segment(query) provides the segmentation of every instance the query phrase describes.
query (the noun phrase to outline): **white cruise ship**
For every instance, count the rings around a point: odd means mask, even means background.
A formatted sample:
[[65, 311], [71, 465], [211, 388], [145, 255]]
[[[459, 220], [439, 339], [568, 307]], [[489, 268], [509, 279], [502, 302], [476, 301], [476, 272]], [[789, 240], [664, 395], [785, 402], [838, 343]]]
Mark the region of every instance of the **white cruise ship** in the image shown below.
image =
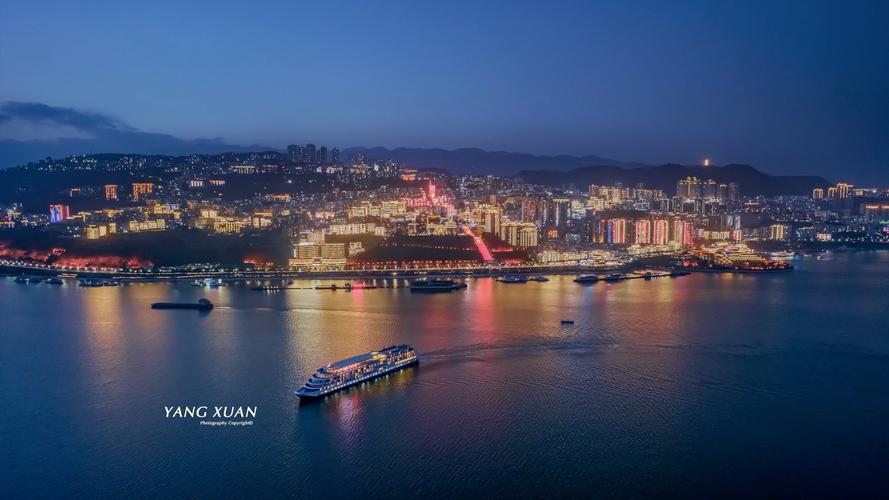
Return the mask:
[[412, 346], [405, 344], [388, 347], [332, 363], [318, 369], [303, 387], [294, 393], [301, 398], [310, 398], [319, 397], [404, 368], [418, 363], [419, 360]]

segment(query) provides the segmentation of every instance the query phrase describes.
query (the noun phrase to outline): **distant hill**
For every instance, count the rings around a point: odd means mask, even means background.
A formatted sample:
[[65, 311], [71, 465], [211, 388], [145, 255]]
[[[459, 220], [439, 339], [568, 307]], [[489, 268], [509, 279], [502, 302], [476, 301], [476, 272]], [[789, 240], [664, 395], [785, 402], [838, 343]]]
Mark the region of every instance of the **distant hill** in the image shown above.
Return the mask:
[[516, 175], [529, 183], [558, 187], [573, 185], [579, 189], [585, 189], [589, 184], [611, 185], [619, 181], [625, 186], [634, 186], [640, 183], [647, 187], [661, 189], [670, 194], [674, 193], [677, 180], [693, 175], [703, 179], [713, 179], [719, 182], [735, 182], [739, 184], [742, 194], [772, 196], [782, 194], [806, 195], [811, 193], [813, 188], [830, 186], [832, 182], [820, 176], [772, 176], [762, 172], [749, 165], [732, 164], [724, 166], [686, 166], [675, 164], [630, 168], [623, 168], [619, 166], [587, 166], [565, 171], [541, 170], [523, 170]]
[[385, 158], [399, 161], [410, 167], [421, 168], [441, 168], [459, 174], [489, 174], [503, 176], [511, 176], [522, 170], [533, 170], [568, 169], [590, 165], [612, 165], [622, 167], [639, 167], [644, 164], [629, 162], [624, 162], [592, 155], [580, 156], [561, 155], [553, 156], [541, 156], [523, 153], [516, 153], [500, 151], [487, 151], [476, 148], [465, 148], [450, 150], [434, 148], [401, 148], [389, 149], [381, 147], [368, 148], [362, 147], [354, 147], [343, 150], [343, 159], [354, 153], [365, 153], [368, 158]]

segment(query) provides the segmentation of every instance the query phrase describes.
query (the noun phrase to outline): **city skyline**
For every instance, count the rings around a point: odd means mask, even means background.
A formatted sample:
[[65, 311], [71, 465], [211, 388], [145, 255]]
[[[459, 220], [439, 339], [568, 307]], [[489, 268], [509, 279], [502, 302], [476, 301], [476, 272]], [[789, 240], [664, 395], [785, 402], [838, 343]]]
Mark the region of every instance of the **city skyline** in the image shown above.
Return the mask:
[[[597, 155], [627, 162], [700, 164], [706, 157], [718, 164], [743, 163], [776, 174], [817, 174], [831, 178], [839, 170], [856, 183], [886, 184], [889, 179], [888, 69], [880, 62], [889, 42], [880, 20], [887, 18], [885, 2], [859, 2], [841, 9], [827, 2], [814, 2], [799, 10], [791, 4], [718, 6], [707, 4], [664, 5], [603, 2], [547, 8], [532, 4], [489, 4], [448, 9], [399, 3], [339, 10], [334, 6], [280, 3], [215, 11], [202, 5], [81, 9], [62, 4], [47, 9], [9, 2], [2, 7], [4, 45], [13, 48], [0, 54], [0, 102], [42, 104], [54, 117], [7, 106], [0, 113], [0, 150], [36, 140], [44, 147], [72, 137], [105, 147], [82, 152], [145, 152], [126, 148], [136, 137], [177, 145], [207, 136], [196, 148], [261, 145], [281, 150], [294, 141], [373, 147], [479, 148], [537, 154]], [[130, 28], [135, 24], [164, 27], [164, 33]], [[322, 23], [287, 23], [305, 18], [330, 20]]]

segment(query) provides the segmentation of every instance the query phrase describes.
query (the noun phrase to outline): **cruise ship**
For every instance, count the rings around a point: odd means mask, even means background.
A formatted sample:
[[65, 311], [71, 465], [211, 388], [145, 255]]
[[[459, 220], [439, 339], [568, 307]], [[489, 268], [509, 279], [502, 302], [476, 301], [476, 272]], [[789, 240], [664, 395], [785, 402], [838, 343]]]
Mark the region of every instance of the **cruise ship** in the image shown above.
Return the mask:
[[324, 396], [337, 391], [407, 367], [418, 363], [419, 359], [411, 345], [401, 344], [363, 354], [332, 363], [318, 369], [304, 386], [294, 393], [301, 398], [312, 398]]

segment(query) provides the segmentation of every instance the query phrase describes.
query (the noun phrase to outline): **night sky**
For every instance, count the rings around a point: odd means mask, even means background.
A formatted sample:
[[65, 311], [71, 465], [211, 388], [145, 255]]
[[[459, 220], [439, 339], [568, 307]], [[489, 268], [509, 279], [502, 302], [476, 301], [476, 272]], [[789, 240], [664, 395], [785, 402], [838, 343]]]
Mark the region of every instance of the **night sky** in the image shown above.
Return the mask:
[[[592, 154], [628, 161], [698, 163], [707, 156], [715, 163], [748, 163], [774, 174], [812, 173], [838, 180], [889, 185], [889, 2], [663, 2], [295, 2], [63, 2], [1, 0], [0, 5], [0, 104], [0, 141], [39, 141], [60, 137], [90, 137], [95, 131], [82, 123], [84, 116], [123, 132], [144, 131], [186, 138], [220, 138], [231, 144], [261, 144], [279, 148], [293, 142], [351, 146], [473, 147], [544, 154]], [[46, 103], [47, 109], [67, 108], [68, 119], [37, 118], [8, 103]]]

